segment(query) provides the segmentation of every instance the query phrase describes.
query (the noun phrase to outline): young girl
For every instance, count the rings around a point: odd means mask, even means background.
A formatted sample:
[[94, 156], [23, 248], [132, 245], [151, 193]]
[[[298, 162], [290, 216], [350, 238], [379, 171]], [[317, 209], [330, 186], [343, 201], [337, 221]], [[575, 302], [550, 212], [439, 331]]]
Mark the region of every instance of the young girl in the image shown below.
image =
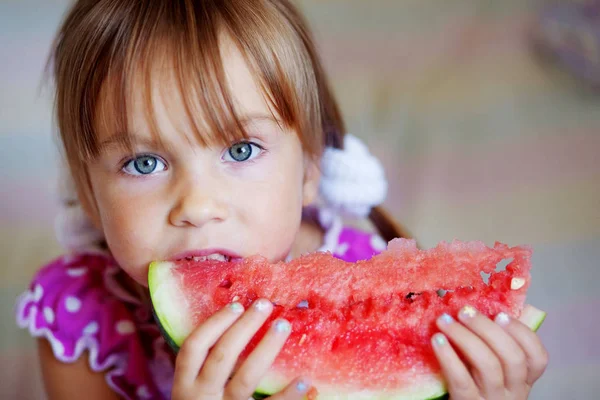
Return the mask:
[[[64, 197], [66, 210], [59, 222], [59, 239], [71, 251], [41, 269], [18, 303], [18, 322], [39, 340], [39, 356], [49, 399], [171, 398], [176, 399], [247, 399], [285, 342], [291, 327], [286, 320], [278, 320], [249, 358], [233, 371], [239, 354], [273, 309], [268, 299], [260, 299], [246, 311], [237, 302], [220, 311], [193, 332], [176, 358], [169, 352], [152, 318], [147, 293], [147, 271], [150, 261], [205, 257], [228, 260], [260, 254], [275, 262], [322, 249], [350, 262], [370, 257], [385, 246], [385, 240], [406, 235], [377, 207], [384, 199], [387, 186], [380, 164], [358, 139], [344, 134], [344, 126], [304, 20], [287, 0], [79, 0], [69, 12], [57, 38], [53, 55], [58, 126], [76, 195]], [[500, 313], [495, 323], [468, 308], [458, 316], [460, 323], [448, 315], [439, 316], [440, 333], [431, 339], [453, 399], [525, 399], [547, 364], [544, 346], [526, 326]], [[310, 386], [309, 376], [297, 378], [273, 399], [301, 399]], [[381, 235], [374, 235], [341, 225], [341, 214], [371, 219]]]

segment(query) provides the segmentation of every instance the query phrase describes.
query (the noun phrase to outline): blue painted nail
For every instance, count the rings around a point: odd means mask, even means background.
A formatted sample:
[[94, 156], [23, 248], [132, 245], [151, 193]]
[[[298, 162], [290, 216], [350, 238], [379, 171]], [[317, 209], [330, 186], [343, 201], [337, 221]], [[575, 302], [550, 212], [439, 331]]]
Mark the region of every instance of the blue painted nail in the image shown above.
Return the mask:
[[444, 324], [450, 324], [454, 322], [454, 321], [453, 317], [446, 313], [445, 313], [439, 317], [439, 321]]
[[233, 312], [237, 314], [241, 314], [244, 310], [244, 308], [241, 303], [237, 302], [236, 302], [229, 304], [229, 307]]
[[460, 312], [460, 316], [464, 319], [470, 319], [476, 316], [477, 314], [477, 310], [472, 306], [468, 305], [464, 307], [463, 307]]
[[496, 315], [495, 322], [502, 326], [505, 326], [509, 324], [510, 322], [510, 318], [508, 314], [504, 312], [500, 312], [497, 316]]
[[290, 323], [286, 320], [277, 320], [274, 325], [275, 332], [282, 333], [290, 332], [291, 328], [291, 327]]
[[447, 342], [446, 336], [440, 333], [436, 333], [433, 338], [434, 340], [434, 344], [437, 346], [442, 346], [446, 344]]
[[309, 388], [309, 383], [304, 380], [301, 380], [297, 382], [296, 387], [297, 391], [302, 392], [306, 392]]
[[264, 299], [258, 299], [254, 304], [255, 309], [261, 312], [264, 312], [270, 309], [271, 304], [268, 300]]

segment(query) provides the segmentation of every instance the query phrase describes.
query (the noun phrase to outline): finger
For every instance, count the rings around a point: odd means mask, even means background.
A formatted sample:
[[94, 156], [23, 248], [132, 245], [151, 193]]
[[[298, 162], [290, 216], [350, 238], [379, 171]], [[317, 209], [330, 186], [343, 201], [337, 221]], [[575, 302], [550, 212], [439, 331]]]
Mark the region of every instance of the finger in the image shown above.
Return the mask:
[[511, 336], [521, 348], [525, 354], [528, 372], [526, 381], [530, 387], [534, 382], [539, 379], [547, 367], [549, 359], [548, 353], [546, 349], [539, 338], [539, 336], [523, 323], [507, 316], [495, 318], [499, 323]]
[[[473, 378], [485, 399], [490, 400], [500, 398], [504, 398], [505, 394], [503, 371], [501, 364], [494, 352], [476, 335], [466, 327], [455, 321], [449, 314], [445, 314], [441, 317], [437, 319], [437, 324], [440, 330], [448, 337], [454, 348], [458, 349], [473, 369]], [[471, 312], [472, 307], [462, 311]]]
[[239, 399], [246, 399], [250, 397], [255, 390], [261, 378], [271, 366], [291, 332], [291, 326], [289, 322], [280, 318], [274, 322], [263, 338], [237, 371], [225, 390], [228, 397]]
[[200, 393], [214, 393], [217, 391], [222, 392], [235, 366], [240, 354], [263, 324], [271, 313], [273, 308], [271, 302], [265, 299], [257, 299], [253, 304], [231, 328], [224, 333], [215, 346], [211, 349], [201, 370], [196, 380], [197, 384], [196, 390]]
[[[472, 307], [465, 307], [458, 315], [460, 321], [480, 338], [486, 345], [490, 347], [500, 361], [503, 370], [505, 387], [520, 399], [527, 393], [528, 389], [526, 385], [527, 372], [527, 361], [524, 352], [516, 341], [497, 323], [495, 323], [485, 316], [479, 313]], [[506, 318], [508, 314], [502, 313], [498, 315], [500, 319]]]
[[194, 383], [210, 349], [230, 326], [240, 317], [244, 310], [243, 306], [239, 303], [232, 303], [222, 309], [210, 317], [201, 325], [193, 331], [183, 343], [178, 353], [176, 361], [174, 379], [174, 389], [181, 386], [189, 387]]
[[453, 400], [470, 400], [479, 398], [479, 390], [472, 378], [470, 373], [467, 368], [458, 356], [448, 341], [447, 337], [442, 333], [436, 333], [432, 338], [432, 343], [434, 351], [441, 367], [442, 373], [445, 378], [449, 392]]
[[311, 387], [310, 379], [302, 378], [297, 378], [289, 384], [281, 391], [268, 398], [271, 400], [298, 400], [303, 399], [305, 395], [315, 389]]

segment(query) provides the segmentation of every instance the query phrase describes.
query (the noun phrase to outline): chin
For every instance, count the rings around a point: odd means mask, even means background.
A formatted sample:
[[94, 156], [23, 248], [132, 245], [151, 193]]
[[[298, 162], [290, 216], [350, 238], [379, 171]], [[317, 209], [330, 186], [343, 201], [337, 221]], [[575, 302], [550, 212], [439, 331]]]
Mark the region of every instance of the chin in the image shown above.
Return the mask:
[[148, 289], [148, 269], [150, 262], [144, 266], [131, 269], [124, 267], [122, 267], [123, 272], [126, 274], [134, 281], [138, 284]]

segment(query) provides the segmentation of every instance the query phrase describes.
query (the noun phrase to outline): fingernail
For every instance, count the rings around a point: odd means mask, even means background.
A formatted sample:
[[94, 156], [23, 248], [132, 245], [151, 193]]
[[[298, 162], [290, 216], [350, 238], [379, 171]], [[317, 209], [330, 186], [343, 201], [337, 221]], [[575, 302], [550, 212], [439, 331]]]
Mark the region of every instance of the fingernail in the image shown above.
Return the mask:
[[504, 326], [508, 325], [510, 321], [510, 318], [508, 314], [504, 312], [500, 312], [495, 318], [495, 322], [499, 325]]
[[475, 317], [477, 314], [477, 310], [473, 307], [469, 305], [468, 305], [464, 307], [463, 307], [459, 313], [459, 316], [463, 318], [468, 319]]
[[254, 308], [258, 311], [262, 312], [266, 311], [270, 308], [271, 304], [268, 300], [264, 299], [258, 299], [254, 304]]
[[234, 302], [229, 305], [230, 310], [237, 314], [240, 314], [244, 312], [244, 308], [242, 304], [238, 302]]
[[453, 323], [454, 321], [453, 317], [446, 313], [445, 313], [439, 317], [438, 321], [443, 324], [447, 325]]
[[442, 346], [446, 344], [447, 344], [447, 339], [444, 334], [440, 333], [436, 333], [433, 337], [433, 342], [435, 346]]
[[290, 323], [286, 320], [277, 320], [274, 325], [274, 328], [276, 332], [281, 333], [286, 333], [291, 331], [291, 327]]
[[305, 392], [309, 389], [310, 385], [310, 383], [308, 380], [304, 379], [300, 380], [299, 380], [296, 385], [296, 390], [299, 392]]

